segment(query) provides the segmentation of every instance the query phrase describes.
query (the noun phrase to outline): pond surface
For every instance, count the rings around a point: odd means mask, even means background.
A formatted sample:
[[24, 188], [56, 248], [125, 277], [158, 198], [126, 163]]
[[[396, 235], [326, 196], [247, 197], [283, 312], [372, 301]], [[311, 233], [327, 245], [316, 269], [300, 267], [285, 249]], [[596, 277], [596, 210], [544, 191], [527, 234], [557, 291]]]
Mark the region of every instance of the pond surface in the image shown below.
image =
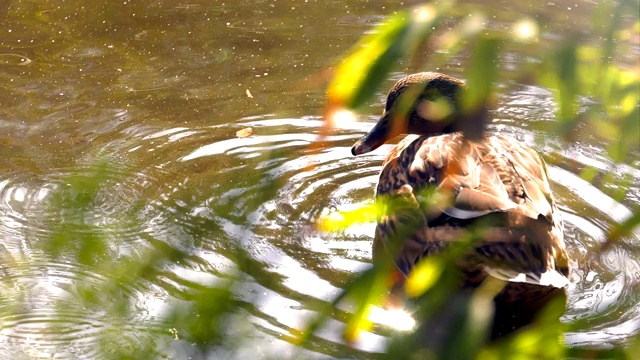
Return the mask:
[[[323, 303], [332, 299], [350, 277], [369, 266], [374, 223], [366, 223], [337, 234], [320, 234], [314, 225], [321, 215], [371, 201], [381, 163], [389, 145], [365, 157], [351, 157], [350, 146], [372, 126], [381, 110], [385, 91], [380, 91], [359, 121], [329, 135], [319, 148], [327, 69], [364, 33], [388, 14], [419, 2], [375, 1], [121, 1], [117, 2], [12, 0], [0, 5], [0, 253], [0, 358], [106, 358], [118, 347], [124, 350], [151, 343], [161, 356], [184, 358], [369, 358], [384, 350], [385, 336], [367, 332], [352, 350], [340, 341], [341, 318], [332, 319], [304, 349], [294, 347], [290, 339]], [[582, 133], [570, 145], [540, 130], [554, 118], [554, 103], [550, 90], [511, 82], [503, 88], [490, 131], [512, 136], [542, 151], [552, 162], [549, 173], [564, 216], [566, 238], [574, 268], [565, 320], [584, 320], [582, 329], [565, 334], [568, 345], [601, 346], [623, 343], [640, 330], [640, 261], [628, 250], [640, 243], [637, 234], [599, 255], [594, 252], [608, 228], [630, 215], [630, 209], [640, 206], [640, 154], [631, 154], [627, 164], [612, 164], [596, 134]], [[217, 346], [203, 353], [162, 321], [170, 308], [190, 302], [189, 294], [207, 288], [223, 288], [230, 277], [241, 278], [231, 289], [240, 310], [224, 317], [223, 334], [235, 340], [233, 347]], [[465, 3], [460, 11], [482, 10], [493, 16], [492, 24], [498, 28], [526, 13], [558, 23], [555, 29], [542, 29], [542, 38], [553, 42], [568, 27], [588, 37], [591, 1], [560, 1], [546, 3]], [[176, 248], [184, 257], [157, 265], [157, 271], [109, 289], [101, 264], [114, 264], [121, 259], [143, 257], [146, 250]], [[597, 179], [624, 179], [612, 185], [602, 181], [597, 187], [579, 178], [579, 172], [587, 166], [597, 169]], [[88, 261], [73, 244], [93, 240], [105, 248]], [[465, 58], [458, 58], [439, 70], [462, 77]], [[518, 58], [536, 54], [508, 54], [503, 70], [507, 75]], [[639, 55], [637, 44], [621, 57], [633, 67]], [[77, 184], [94, 189], [86, 208], [82, 192], [74, 193]], [[45, 244], [57, 243], [68, 246], [54, 257]], [[251, 127], [253, 135], [238, 138], [236, 131]], [[120, 304], [125, 299], [124, 311], [103, 304]], [[405, 75], [397, 71], [386, 85]], [[86, 300], [91, 290], [100, 300]]]

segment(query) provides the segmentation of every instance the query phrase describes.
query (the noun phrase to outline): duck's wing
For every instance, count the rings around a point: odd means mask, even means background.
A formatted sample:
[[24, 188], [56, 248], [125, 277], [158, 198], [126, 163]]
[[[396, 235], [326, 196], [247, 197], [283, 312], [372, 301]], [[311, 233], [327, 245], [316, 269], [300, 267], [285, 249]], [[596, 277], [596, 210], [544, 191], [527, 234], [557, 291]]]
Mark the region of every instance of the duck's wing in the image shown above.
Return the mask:
[[[473, 221], [497, 213], [501, 222], [488, 229], [476, 248], [476, 256], [471, 260], [491, 275], [505, 280], [526, 282], [561, 287], [567, 284], [568, 264], [562, 236], [562, 224], [552, 198], [544, 162], [536, 152], [522, 146], [514, 140], [496, 137], [489, 137], [478, 143], [467, 142], [458, 133], [427, 138], [414, 138], [407, 142], [401, 142], [397, 151], [388, 157], [381, 173], [376, 196], [388, 204], [381, 217], [376, 231], [374, 250], [402, 241], [402, 245], [390, 248], [400, 248], [395, 262], [405, 274], [422, 257], [438, 251], [448, 242], [456, 241]], [[439, 201], [433, 199], [434, 189], [438, 189]]]
[[[468, 142], [458, 133], [433, 137], [411, 138], [403, 140], [390, 154], [385, 161], [376, 192], [377, 197], [394, 197], [400, 193], [407, 194], [406, 186], [411, 187], [411, 191], [417, 199], [423, 198], [435, 187], [442, 193], [449, 195], [447, 202], [435, 204], [428, 211], [431, 219], [444, 214], [456, 219], [472, 219], [496, 212], [504, 212], [518, 209], [518, 204], [523, 202], [516, 193], [523, 193], [522, 185], [513, 186], [519, 181], [518, 175], [510, 164], [492, 148], [483, 142], [477, 144]], [[537, 215], [529, 214], [534, 219]], [[521, 189], [512, 189], [517, 186]]]

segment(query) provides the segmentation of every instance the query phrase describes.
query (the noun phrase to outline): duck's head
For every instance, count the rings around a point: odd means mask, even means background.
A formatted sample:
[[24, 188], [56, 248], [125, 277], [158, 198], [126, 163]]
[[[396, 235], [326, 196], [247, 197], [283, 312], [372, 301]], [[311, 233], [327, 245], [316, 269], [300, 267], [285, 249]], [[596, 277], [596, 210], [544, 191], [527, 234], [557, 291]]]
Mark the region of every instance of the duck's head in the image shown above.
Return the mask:
[[464, 83], [460, 80], [444, 74], [432, 72], [424, 72], [407, 76], [398, 81], [391, 89], [387, 97], [385, 110], [381, 118], [372, 130], [368, 133], [353, 146], [352, 155], [359, 155], [372, 151], [393, 138], [402, 134], [433, 135], [459, 131], [458, 116], [459, 111], [458, 100], [460, 92], [464, 89]]

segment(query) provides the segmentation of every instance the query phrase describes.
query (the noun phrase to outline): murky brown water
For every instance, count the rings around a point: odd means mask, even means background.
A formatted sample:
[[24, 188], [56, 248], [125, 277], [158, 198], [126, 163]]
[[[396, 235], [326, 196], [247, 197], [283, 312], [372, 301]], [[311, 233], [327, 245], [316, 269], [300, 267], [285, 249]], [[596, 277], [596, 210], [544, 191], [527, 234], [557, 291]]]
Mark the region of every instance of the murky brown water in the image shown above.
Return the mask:
[[[220, 285], [237, 268], [229, 249], [239, 243], [252, 261], [233, 291], [246, 313], [234, 315], [250, 321], [229, 320], [228, 334], [245, 340], [237, 349], [220, 347], [207, 354], [210, 358], [365, 357], [384, 349], [385, 337], [368, 332], [354, 350], [340, 343], [339, 320], [332, 320], [307, 349], [297, 349], [285, 339], [292, 329], [301, 329], [320, 303], [332, 299], [350, 276], [369, 266], [374, 223], [351, 227], [341, 234], [320, 234], [312, 226], [321, 214], [371, 201], [381, 162], [388, 147], [356, 159], [349, 154], [350, 146], [370, 127], [381, 107], [382, 91], [361, 121], [327, 137], [327, 149], [311, 149], [321, 130], [324, 70], [363, 33], [390, 12], [418, 2], [280, 1], [123, 1], [117, 2], [12, 0], [0, 26], [0, 346], [0, 358], [97, 358], [110, 346], [128, 346], [151, 341], [160, 353], [172, 357], [195, 356], [197, 349], [162, 325], [168, 307], [185, 302], [185, 292]], [[506, 83], [490, 131], [514, 136], [555, 159], [550, 175], [565, 218], [566, 238], [575, 267], [565, 320], [585, 319], [583, 328], [566, 334], [568, 344], [601, 346], [622, 343], [640, 331], [640, 261], [620, 245], [597, 257], [592, 253], [608, 228], [630, 215], [631, 208], [640, 206], [640, 155], [634, 154], [628, 164], [613, 165], [595, 136], [585, 133], [571, 145], [540, 131], [553, 117], [553, 99], [548, 89]], [[127, 295], [130, 318], [124, 322], [109, 308], [86, 305], [83, 287], [100, 289], [105, 283], [101, 271], [68, 257], [51, 257], [39, 243], [63, 231], [58, 228], [64, 215], [52, 210], [56, 194], [67, 187], [70, 175], [92, 179], [106, 159], [108, 166], [90, 210], [71, 234], [107, 238], [106, 256], [130, 256], [164, 244], [188, 253], [187, 259], [163, 265], [162, 274], [123, 285], [117, 290]], [[496, 12], [496, 27], [526, 10], [548, 19], [558, 19], [558, 29], [575, 28], [588, 35], [589, 1], [562, 2], [539, 5], [504, 5]], [[599, 190], [576, 175], [586, 165], [624, 181], [625, 187], [602, 184]], [[442, 70], [461, 77], [460, 65], [455, 61]], [[494, 5], [473, 4], [459, 9], [483, 9], [490, 14]], [[237, 139], [236, 130], [252, 127], [254, 135]], [[264, 197], [264, 182], [278, 184], [271, 195]], [[626, 245], [639, 246], [640, 236], [625, 239]], [[547, 29], [542, 37], [554, 42], [554, 29]], [[638, 49], [633, 47], [628, 59], [637, 59]]]

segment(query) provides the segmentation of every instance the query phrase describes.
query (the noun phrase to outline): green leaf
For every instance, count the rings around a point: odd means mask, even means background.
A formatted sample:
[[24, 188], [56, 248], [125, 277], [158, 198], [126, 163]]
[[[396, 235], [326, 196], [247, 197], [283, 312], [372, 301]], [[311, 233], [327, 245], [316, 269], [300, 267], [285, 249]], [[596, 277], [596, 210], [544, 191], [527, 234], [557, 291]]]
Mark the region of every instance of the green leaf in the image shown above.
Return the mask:
[[445, 262], [439, 257], [435, 256], [431, 256], [420, 261], [412, 270], [409, 274], [405, 283], [405, 291], [409, 297], [417, 297], [422, 295], [432, 287], [439, 279], [442, 274], [443, 268], [445, 266]]
[[464, 103], [465, 109], [472, 111], [485, 105], [492, 98], [494, 83], [497, 78], [497, 63], [500, 47], [500, 39], [493, 37], [483, 37], [477, 39], [471, 56], [468, 62], [467, 70], [466, 74], [467, 78], [467, 91], [465, 95]]
[[357, 300], [356, 310], [347, 323], [344, 333], [345, 340], [350, 343], [357, 340], [361, 331], [370, 329], [372, 325], [369, 316], [371, 309], [374, 304], [378, 304], [387, 291], [387, 287], [385, 283], [385, 272], [381, 271], [375, 266], [374, 271], [368, 272], [366, 276], [362, 278], [362, 282], [355, 288], [356, 302]]
[[577, 47], [575, 43], [571, 41], [564, 44], [556, 54], [555, 60], [556, 64], [555, 68], [556, 72], [558, 89], [557, 96], [559, 109], [558, 114], [558, 120], [564, 124], [571, 122], [575, 119], [577, 112], [577, 105], [576, 100], [578, 89], [577, 69], [578, 65], [577, 52]]
[[605, 243], [605, 247], [610, 244], [630, 235], [640, 224], [640, 207], [636, 207], [638, 208], [633, 209], [632, 214], [629, 218], [613, 227], [607, 234], [607, 242]]
[[485, 129], [488, 118], [487, 111], [494, 97], [494, 84], [497, 78], [498, 57], [499, 53], [501, 40], [495, 37], [481, 36], [476, 39], [476, 43], [468, 63], [466, 77], [467, 75], [467, 89], [462, 100], [462, 105], [465, 116], [465, 121], [461, 124], [462, 130], [468, 138], [475, 139], [481, 137]]
[[333, 314], [337, 308], [338, 304], [348, 299], [354, 299], [356, 302], [356, 309], [352, 317], [348, 320], [344, 335], [347, 341], [352, 341], [356, 339], [361, 329], [366, 328], [371, 324], [367, 318], [372, 305], [380, 302], [386, 294], [387, 287], [385, 281], [388, 277], [391, 270], [390, 266], [381, 266], [377, 265], [359, 274], [343, 287], [343, 289], [333, 301], [320, 309], [317, 314], [312, 320], [308, 321], [305, 329], [296, 335], [295, 343], [301, 346], [305, 345], [309, 341], [313, 335]]
[[317, 226], [319, 230], [327, 232], [334, 232], [343, 230], [355, 224], [370, 222], [376, 221], [379, 205], [377, 207], [375, 203], [369, 203], [367, 204], [363, 204], [354, 209], [334, 212], [332, 212], [325, 216], [320, 217], [317, 223]]
[[353, 47], [348, 56], [338, 65], [333, 78], [328, 87], [327, 93], [330, 107], [334, 109], [347, 108], [354, 109], [364, 104], [373, 94], [379, 86], [386, 78], [392, 67], [402, 58], [413, 53], [429, 36], [444, 10], [451, 4], [446, 1], [436, 6], [428, 4], [420, 6], [410, 10], [400, 12], [387, 18], [383, 23], [375, 28], [371, 34], [365, 36]]

